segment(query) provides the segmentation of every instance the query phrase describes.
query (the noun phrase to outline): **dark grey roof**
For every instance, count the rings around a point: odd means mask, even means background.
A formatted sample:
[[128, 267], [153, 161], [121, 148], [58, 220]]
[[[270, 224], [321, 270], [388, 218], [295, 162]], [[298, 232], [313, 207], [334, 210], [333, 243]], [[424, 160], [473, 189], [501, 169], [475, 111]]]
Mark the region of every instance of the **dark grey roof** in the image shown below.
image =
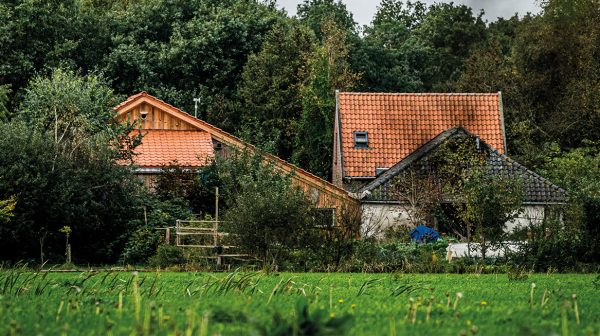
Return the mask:
[[[518, 177], [523, 180], [525, 191], [524, 203], [554, 204], [566, 202], [567, 194], [565, 190], [561, 188], [498, 151], [483, 141], [479, 140], [481, 145], [489, 148], [489, 153], [486, 160], [494, 173], [504, 171], [510, 176]], [[381, 202], [390, 203], [397, 202], [391, 194], [391, 190], [390, 185], [394, 178], [420, 160], [425, 157], [447, 140], [454, 137], [463, 136], [469, 136], [477, 139], [478, 137], [461, 127], [454, 127], [443, 132], [370, 182], [361, 188], [357, 193], [363, 202]]]

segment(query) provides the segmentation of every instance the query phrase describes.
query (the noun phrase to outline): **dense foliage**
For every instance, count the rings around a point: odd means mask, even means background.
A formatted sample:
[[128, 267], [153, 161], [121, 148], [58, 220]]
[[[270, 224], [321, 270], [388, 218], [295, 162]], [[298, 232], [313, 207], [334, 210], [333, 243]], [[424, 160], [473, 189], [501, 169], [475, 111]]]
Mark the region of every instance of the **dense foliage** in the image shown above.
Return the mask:
[[[7, 259], [60, 257], [65, 237], [57, 229], [70, 225], [76, 260], [97, 261], [138, 260], [159, 243], [155, 228], [166, 221], [153, 216], [163, 211], [173, 218], [194, 212], [213, 213], [214, 187], [222, 183], [216, 173], [205, 172], [184, 183], [196, 189], [163, 183], [157, 195], [147, 195], [117, 160], [126, 159], [137, 140], [126, 138], [132, 126], [109, 123], [113, 106], [125, 96], [144, 90], [188, 111], [193, 111], [192, 97], [201, 97], [198, 116], [326, 179], [330, 174], [335, 89], [386, 92], [503, 92], [503, 106], [509, 155], [566, 188], [572, 197], [563, 214], [568, 228], [559, 227], [561, 242], [580, 241], [578, 253], [587, 263], [598, 259], [600, 246], [592, 237], [597, 237], [599, 200], [597, 143], [600, 139], [600, 42], [598, 38], [600, 7], [595, 0], [543, 0], [541, 14], [486, 21], [466, 5], [382, 0], [370, 25], [359, 27], [341, 0], [306, 0], [298, 6], [297, 17], [288, 17], [275, 1], [243, 0], [65, 0], [0, 0], [0, 189], [0, 254]], [[123, 254], [125, 241], [150, 241], [130, 249]]]
[[236, 235], [235, 245], [262, 260], [266, 263], [276, 265], [295, 249], [310, 249], [311, 245], [318, 241], [318, 232], [312, 212], [314, 207], [303, 191], [291, 185], [291, 177], [280, 173], [273, 172], [272, 167], [264, 166], [262, 162], [257, 160], [252, 160], [256, 165], [247, 167], [254, 173], [243, 176], [239, 182], [239, 190], [234, 194], [231, 205], [225, 214], [228, 231]]
[[143, 192], [128, 170], [115, 164], [116, 160], [125, 158], [127, 150], [122, 144], [133, 143], [126, 141], [128, 126], [109, 122], [113, 112], [112, 107], [118, 100], [100, 77], [92, 75], [81, 77], [71, 71], [57, 69], [48, 77], [35, 77], [24, 92], [25, 96], [12, 121], [0, 124], [0, 157], [0, 199], [13, 198], [15, 202], [9, 222], [2, 222], [0, 233], [3, 242], [0, 254], [3, 258], [12, 259], [38, 257], [42, 260], [55, 257], [65, 238], [58, 230], [65, 226], [71, 227], [71, 241], [75, 252], [74, 259], [96, 262], [114, 260], [119, 256], [128, 233], [128, 221], [134, 217], [138, 198]]

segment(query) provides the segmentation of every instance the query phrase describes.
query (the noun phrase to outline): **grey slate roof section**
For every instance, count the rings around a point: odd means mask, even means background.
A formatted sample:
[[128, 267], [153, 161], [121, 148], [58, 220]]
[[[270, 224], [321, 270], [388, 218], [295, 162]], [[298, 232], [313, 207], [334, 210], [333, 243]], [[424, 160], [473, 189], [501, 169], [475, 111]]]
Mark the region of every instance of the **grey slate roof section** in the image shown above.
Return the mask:
[[[567, 194], [565, 190], [561, 188], [515, 161], [500, 153], [482, 140], [479, 142], [490, 149], [490, 153], [487, 159], [486, 159], [493, 172], [506, 171], [510, 175], [517, 176], [523, 179], [525, 190], [525, 197], [524, 202], [527, 204], [556, 204], [565, 203], [567, 199]], [[388, 188], [393, 179], [416, 162], [425, 157], [433, 150], [450, 138], [457, 136], [469, 136], [475, 138], [478, 137], [461, 127], [454, 127], [443, 132], [417, 150], [376, 178], [361, 188], [357, 193], [361, 202], [386, 203], [397, 203], [387, 191]]]

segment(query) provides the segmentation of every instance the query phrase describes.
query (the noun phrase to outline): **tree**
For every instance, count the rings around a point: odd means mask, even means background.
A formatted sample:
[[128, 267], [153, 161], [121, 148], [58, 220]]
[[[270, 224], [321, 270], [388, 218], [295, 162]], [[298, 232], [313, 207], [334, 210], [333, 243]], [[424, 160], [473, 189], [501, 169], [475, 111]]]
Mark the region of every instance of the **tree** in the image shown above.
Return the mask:
[[0, 85], [0, 121], [2, 122], [6, 122], [9, 120], [10, 114], [10, 110], [9, 112], [8, 105], [10, 100], [9, 95], [11, 91], [10, 89], [10, 85]]
[[588, 262], [596, 261], [600, 256], [600, 244], [597, 239], [600, 229], [600, 217], [598, 216], [600, 208], [600, 173], [598, 169], [600, 162], [600, 149], [597, 142], [585, 142], [585, 146], [567, 151], [560, 151], [558, 147], [554, 145], [552, 157], [548, 158], [542, 173], [559, 185], [565, 188], [569, 194], [569, 202], [564, 208], [564, 222], [552, 238], [564, 237], [580, 251], [576, 256], [577, 260]]
[[110, 122], [110, 116], [114, 115], [112, 107], [116, 99], [101, 77], [92, 76], [79, 76], [75, 72], [61, 69], [52, 72], [50, 77], [36, 77], [27, 89], [22, 109], [17, 112], [12, 122], [0, 124], [0, 200], [15, 195], [18, 200], [11, 223], [0, 225], [0, 236], [10, 238], [3, 241], [0, 252], [3, 259], [29, 259], [38, 255], [40, 244], [44, 246], [53, 262], [59, 261], [62, 249], [59, 229], [64, 226], [72, 227], [73, 253], [80, 261], [97, 262], [116, 261], [132, 228], [128, 227], [128, 223], [137, 216], [143, 216], [143, 212], [135, 212], [141, 191], [140, 184], [126, 167], [119, 166], [116, 161], [123, 158], [119, 140], [131, 129]]
[[583, 140], [597, 140], [600, 123], [600, 94], [600, 70], [597, 65], [600, 45], [597, 39], [600, 27], [600, 9], [596, 1], [588, 0], [574, 1], [552, 0], [544, 3], [542, 15], [520, 29], [514, 47], [516, 75], [521, 81], [521, 87], [531, 105], [532, 123], [541, 130], [538, 143], [557, 142], [562, 148], [571, 148], [582, 145]]
[[[274, 171], [272, 166], [265, 163], [260, 153], [238, 152], [220, 163], [220, 174], [226, 193], [228, 207], [223, 217], [227, 223], [225, 230], [235, 234], [235, 245], [243, 250], [261, 259], [267, 264], [275, 265], [289, 257], [291, 252], [299, 249], [310, 250], [312, 246], [319, 246], [319, 238], [314, 213], [314, 206], [301, 189], [292, 184], [291, 176]], [[231, 170], [232, 167], [243, 167], [243, 170]]]
[[421, 68], [422, 80], [426, 90], [448, 90], [448, 85], [456, 80], [462, 69], [464, 62], [469, 55], [472, 48], [485, 39], [486, 27], [482, 18], [483, 12], [478, 15], [474, 16], [471, 8], [465, 5], [455, 5], [451, 3], [437, 3], [430, 6], [426, 15], [415, 29], [415, 36], [433, 51], [430, 60]]
[[347, 9], [346, 5], [340, 0], [303, 0], [305, 1], [297, 6], [297, 14], [300, 21], [305, 23], [309, 28], [313, 30], [318, 38], [321, 40], [328, 34], [324, 31], [324, 24], [332, 20], [338, 28], [350, 35], [357, 33], [356, 28], [357, 25], [353, 18], [353, 15]]
[[392, 92], [448, 91], [452, 82], [457, 79], [472, 48], [485, 39], [486, 28], [481, 13], [477, 16], [473, 15], [471, 8], [464, 5], [444, 4], [435, 4], [428, 7], [422, 2], [404, 2], [396, 0], [387, 0], [381, 2], [371, 26], [365, 28], [365, 36], [353, 52], [353, 68], [364, 74], [362, 83], [364, 90]]
[[12, 197], [4, 200], [0, 200], [0, 222], [7, 223], [10, 219], [10, 218], [14, 216], [14, 210], [17, 202], [16, 197]]
[[350, 70], [348, 60], [348, 49], [345, 43], [346, 39], [346, 33], [337, 27], [333, 21], [330, 21], [323, 26], [324, 38], [322, 44], [316, 48], [313, 54], [309, 56], [307, 70], [304, 74], [305, 80], [301, 88], [303, 112], [295, 142], [296, 148], [293, 159], [298, 165], [323, 178], [328, 179], [330, 174], [330, 167], [333, 143], [332, 138], [333, 118], [335, 106], [335, 89], [346, 90], [352, 88], [359, 77]]
[[506, 240], [506, 223], [513, 219], [517, 218], [522, 208], [524, 193], [521, 182], [517, 177], [500, 172], [492, 172], [484, 167], [472, 167], [465, 175], [465, 182], [461, 193], [464, 197], [463, 202], [458, 202], [459, 215], [467, 225], [469, 232], [473, 229], [474, 241], [479, 242], [482, 256], [484, 260], [488, 249]]
[[302, 110], [301, 86], [303, 81], [301, 70], [306, 67], [307, 55], [313, 51], [316, 41], [313, 33], [303, 26], [291, 20], [274, 25], [271, 31], [266, 36], [260, 52], [250, 55], [242, 73], [242, 80], [238, 90], [243, 108], [240, 112], [243, 125], [248, 125], [244, 139], [260, 147], [270, 140], [275, 140], [274, 154], [285, 159], [290, 159], [293, 151], [295, 137], [298, 132], [298, 124]]
[[414, 30], [426, 13], [426, 5], [420, 2], [410, 3], [405, 4], [401, 1], [393, 0], [384, 0], [379, 5], [371, 26], [365, 27], [364, 37], [353, 46], [351, 57], [352, 69], [362, 75], [358, 87], [363, 90], [377, 92], [419, 92], [423, 90], [419, 72], [412, 62], [411, 55], [423, 52], [422, 48], [415, 48], [415, 43], [407, 41], [414, 35]]
[[114, 32], [115, 12], [110, 4], [101, 5], [99, 1], [88, 1], [68, 0], [62, 1], [19, 0], [15, 1], [1, 1], [0, 6], [0, 52], [3, 56], [0, 60], [0, 85], [9, 84], [13, 87], [9, 108], [14, 110], [22, 99], [21, 90], [37, 73], [46, 69], [61, 66], [69, 66], [81, 68], [86, 73], [98, 67], [112, 46], [110, 36]]
[[121, 13], [117, 31], [113, 36], [114, 48], [106, 55], [104, 68], [107, 76], [114, 79], [115, 91], [128, 94], [144, 90], [188, 111], [193, 107], [192, 97], [200, 97], [200, 117], [232, 133], [240, 124], [235, 92], [245, 63], [249, 55], [259, 51], [263, 42], [263, 38], [275, 23], [283, 19], [283, 14], [275, 9], [275, 5], [256, 1], [238, 1], [234, 0], [220, 1], [183, 0], [171, 1], [150, 1], [134, 2]]
[[113, 93], [103, 77], [95, 75], [80, 76], [72, 70], [58, 68], [52, 71], [49, 78], [39, 76], [33, 78], [25, 92], [25, 97], [15, 120], [23, 121], [34, 130], [44, 134], [52, 135], [53, 143], [51, 148], [56, 158], [61, 154], [70, 159], [74, 159], [81, 151], [85, 150], [85, 144], [104, 140], [114, 146], [116, 158], [128, 158], [128, 152], [131, 148], [123, 147], [133, 142], [123, 140], [129, 136], [133, 126], [119, 123], [114, 119], [115, 113], [112, 108], [119, 100]]
[[77, 16], [76, 11], [75, 1], [54, 1], [20, 0], [18, 1], [3, 1], [0, 5], [0, 52], [3, 56], [0, 60], [0, 84], [11, 84], [16, 91], [22, 88], [37, 70], [45, 66], [56, 66], [62, 61], [66, 61], [76, 47], [78, 29], [72, 29], [74, 20]]
[[436, 178], [433, 174], [426, 174], [420, 169], [409, 169], [394, 179], [393, 187], [393, 195], [400, 203], [407, 215], [410, 223], [413, 227], [426, 224], [432, 224], [431, 219], [443, 200], [443, 196], [442, 191]]
[[521, 210], [524, 196], [524, 181], [519, 177], [501, 170], [497, 170], [487, 161], [492, 150], [486, 146], [477, 145], [478, 141], [470, 136], [453, 139], [444, 143], [436, 153], [434, 160], [445, 182], [443, 189], [446, 198], [452, 202], [458, 217], [466, 227], [466, 236], [467, 242], [479, 242], [483, 260], [489, 248], [497, 245], [507, 238], [506, 225], [510, 220], [517, 218]]

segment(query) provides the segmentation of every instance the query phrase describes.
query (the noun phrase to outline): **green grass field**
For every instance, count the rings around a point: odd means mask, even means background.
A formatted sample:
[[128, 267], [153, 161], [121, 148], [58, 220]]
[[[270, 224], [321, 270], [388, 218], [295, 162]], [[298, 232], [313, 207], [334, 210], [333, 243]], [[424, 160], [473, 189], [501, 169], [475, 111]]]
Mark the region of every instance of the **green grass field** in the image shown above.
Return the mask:
[[[600, 285], [595, 275], [534, 274], [524, 281], [509, 281], [507, 274], [488, 275], [338, 274], [306, 273], [301, 274], [227, 273], [143, 273], [135, 275], [130, 272], [70, 273], [37, 273], [18, 270], [0, 271], [0, 335], [57, 335], [110, 335], [139, 334], [210, 335], [289, 334], [311, 325], [320, 326], [323, 332], [329, 327], [332, 334], [341, 334], [343, 329], [331, 327], [348, 319], [349, 328], [344, 333], [352, 335], [554, 335], [600, 335]], [[301, 315], [296, 308], [304, 302], [308, 306], [308, 323], [295, 323]]]

